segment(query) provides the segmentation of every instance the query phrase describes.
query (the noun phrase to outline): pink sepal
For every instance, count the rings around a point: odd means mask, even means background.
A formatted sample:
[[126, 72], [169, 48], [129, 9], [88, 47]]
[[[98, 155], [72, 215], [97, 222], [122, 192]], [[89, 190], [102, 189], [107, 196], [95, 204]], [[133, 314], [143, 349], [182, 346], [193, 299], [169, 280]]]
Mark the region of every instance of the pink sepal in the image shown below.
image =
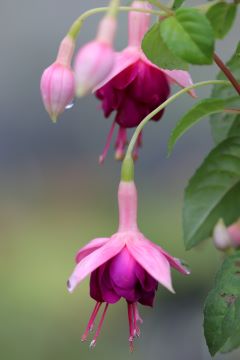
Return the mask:
[[152, 277], [169, 290], [174, 293], [172, 285], [170, 267], [169, 263], [165, 256], [153, 246], [142, 236], [141, 240], [135, 241], [133, 237], [131, 242], [130, 240], [127, 244], [128, 249], [132, 256]]
[[71, 293], [77, 285], [88, 275], [100, 266], [119, 253], [125, 244], [122, 237], [113, 237], [101, 247], [96, 250], [81, 260], [76, 266], [73, 272], [68, 281], [68, 289]]
[[106, 84], [110, 81], [117, 75], [127, 68], [128, 67], [133, 64], [140, 58], [140, 54], [138, 50], [136, 48], [132, 47], [127, 47], [126, 49], [119, 53], [115, 52], [115, 56], [113, 69], [111, 71], [108, 76], [93, 89], [93, 92], [95, 92]]
[[109, 242], [109, 238], [97, 238], [91, 241], [77, 252], [75, 259], [76, 263], [78, 263], [84, 258], [105, 244], [108, 240]]

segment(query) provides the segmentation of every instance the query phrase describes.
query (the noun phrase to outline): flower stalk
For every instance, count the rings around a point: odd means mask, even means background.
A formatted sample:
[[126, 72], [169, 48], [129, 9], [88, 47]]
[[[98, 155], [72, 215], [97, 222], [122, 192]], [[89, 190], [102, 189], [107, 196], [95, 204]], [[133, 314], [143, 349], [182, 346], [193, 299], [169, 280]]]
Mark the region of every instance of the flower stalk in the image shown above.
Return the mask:
[[238, 93], [240, 96], [240, 84], [234, 76], [233, 74], [227, 67], [221, 59], [215, 52], [214, 54], [214, 60], [216, 64], [225, 75], [231, 83], [232, 85]]
[[126, 156], [123, 161], [122, 165], [121, 174], [121, 180], [127, 182], [133, 181], [134, 179], [134, 162], [132, 156]]
[[[69, 29], [68, 34], [70, 36], [75, 40], [76, 40], [78, 36], [82, 26], [86, 19], [91, 16], [99, 13], [103, 13], [109, 11], [109, 7], [100, 7], [98, 8], [90, 9], [79, 16]], [[136, 12], [139, 12], [152, 14], [157, 16], [162, 15], [162, 12], [158, 10], [148, 9], [139, 9], [141, 8], [133, 10]], [[130, 6], [122, 6], [118, 7], [118, 12], [128, 12], [132, 11], [132, 7]]]
[[149, 3], [160, 9], [167, 14], [171, 16], [174, 15], [174, 11], [169, 8], [168, 7], [157, 0], [148, 0]]
[[168, 105], [178, 98], [180, 96], [190, 91], [190, 90], [209, 85], [230, 85], [232, 84], [228, 81], [222, 80], [207, 80], [209, 81], [204, 81], [196, 83], [195, 84], [185, 88], [176, 93], [169, 98], [164, 102], [145, 117], [136, 128], [128, 147], [125, 158], [127, 159], [132, 157], [133, 150], [139, 135], [143, 129], [144, 127], [152, 118], [154, 116]]

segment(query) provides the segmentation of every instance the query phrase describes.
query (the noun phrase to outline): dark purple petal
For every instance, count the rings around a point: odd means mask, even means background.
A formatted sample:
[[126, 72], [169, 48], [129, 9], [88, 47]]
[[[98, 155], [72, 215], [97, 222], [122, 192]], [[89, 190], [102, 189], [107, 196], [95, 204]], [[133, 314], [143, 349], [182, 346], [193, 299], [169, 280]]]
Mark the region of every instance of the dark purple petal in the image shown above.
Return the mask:
[[110, 275], [112, 282], [118, 286], [119, 288], [126, 289], [133, 289], [137, 281], [137, 279], [135, 273], [136, 262], [125, 246], [120, 253], [112, 259], [111, 258], [110, 269]]
[[155, 295], [155, 291], [151, 291], [153, 292], [143, 292], [142, 296], [141, 297], [141, 298], [137, 301], [143, 305], [147, 306], [151, 306], [152, 307], [154, 303]]
[[121, 127], [128, 128], [136, 127], [144, 118], [148, 113], [148, 106], [145, 104], [137, 102], [131, 98], [126, 95], [124, 99], [118, 109], [118, 111], [116, 117], [116, 121]]
[[102, 302], [104, 301], [103, 299], [101, 290], [99, 282], [99, 267], [98, 269], [91, 273], [90, 282], [90, 296], [95, 300], [98, 302]]
[[141, 294], [138, 288], [135, 286], [132, 288], [126, 289], [118, 287], [113, 281], [112, 284], [116, 293], [120, 296], [126, 299], [126, 301], [131, 302], [137, 302], [141, 295]]
[[120, 296], [115, 292], [113, 287], [112, 286], [109, 274], [109, 263], [103, 265], [96, 270], [91, 274], [90, 287], [90, 296], [97, 301], [106, 302], [111, 304], [115, 303], [119, 300], [121, 296]]
[[137, 64], [138, 70], [138, 75], [128, 88], [128, 92], [132, 98], [133, 98], [137, 101], [143, 102], [149, 105], [152, 109], [152, 110], [163, 102], [168, 98], [170, 91], [169, 85], [166, 76], [159, 70], [155, 68], [150, 66], [144, 62], [140, 60]]
[[117, 89], [122, 90], [126, 89], [134, 80], [138, 75], [138, 65], [137, 67], [138, 61], [137, 63], [130, 66], [125, 69], [111, 80], [110, 82], [113, 88]]
[[135, 272], [137, 277], [140, 283], [142, 288], [145, 292], [149, 292], [156, 291], [158, 284], [156, 280], [150, 275], [138, 264], [136, 265]]

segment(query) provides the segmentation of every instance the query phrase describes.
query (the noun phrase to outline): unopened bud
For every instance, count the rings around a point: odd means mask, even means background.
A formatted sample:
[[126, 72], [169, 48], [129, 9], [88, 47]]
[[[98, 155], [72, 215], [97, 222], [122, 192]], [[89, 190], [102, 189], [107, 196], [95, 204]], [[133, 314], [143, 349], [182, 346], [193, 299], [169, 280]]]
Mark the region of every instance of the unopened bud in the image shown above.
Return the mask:
[[228, 248], [232, 246], [231, 239], [227, 229], [222, 219], [220, 219], [216, 225], [213, 232], [213, 240], [216, 248], [222, 251], [224, 251], [228, 249]]
[[57, 118], [73, 100], [74, 96], [74, 76], [73, 72], [71, 68], [71, 61], [74, 49], [74, 41], [69, 37], [65, 37], [61, 43], [56, 61], [45, 70], [42, 75], [41, 80], [40, 86], [42, 98], [45, 108], [48, 113], [53, 121], [56, 122]]
[[133, 1], [131, 5], [133, 9], [133, 11], [129, 12], [128, 19], [129, 17], [129, 46], [134, 46], [141, 47], [141, 45], [143, 38], [149, 27], [150, 23], [151, 16], [149, 13], [139, 12], [134, 11], [134, 9], [136, 9], [151, 10], [152, 8], [148, 1]]
[[234, 247], [240, 247], [240, 218], [238, 221], [228, 227], [228, 232], [230, 236], [233, 248]]
[[76, 57], [74, 68], [75, 72], [75, 80], [76, 94], [79, 98], [89, 93], [101, 82], [107, 77], [113, 68], [115, 55], [112, 46], [113, 39], [115, 34], [116, 26], [116, 18], [109, 16], [107, 16], [101, 20], [98, 31], [97, 36], [95, 40], [88, 43], [80, 49]]
[[213, 236], [214, 243], [216, 247], [217, 248], [224, 251], [230, 247], [235, 248], [240, 247], [240, 220], [239, 220], [228, 227], [226, 227], [222, 219], [220, 219], [214, 229]]

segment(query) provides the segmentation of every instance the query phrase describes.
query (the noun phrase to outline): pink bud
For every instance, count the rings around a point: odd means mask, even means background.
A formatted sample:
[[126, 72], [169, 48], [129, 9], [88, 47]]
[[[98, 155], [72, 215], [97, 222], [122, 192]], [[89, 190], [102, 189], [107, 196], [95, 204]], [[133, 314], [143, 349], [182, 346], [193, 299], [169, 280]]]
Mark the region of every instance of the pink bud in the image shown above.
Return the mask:
[[239, 220], [228, 227], [226, 227], [222, 219], [220, 219], [214, 229], [213, 237], [214, 243], [217, 249], [222, 250], [226, 250], [231, 247], [233, 248], [240, 247], [240, 220]]
[[42, 75], [40, 87], [43, 101], [46, 110], [49, 114], [54, 123], [57, 119], [57, 118], [73, 100], [74, 96], [74, 76], [73, 72], [71, 68], [71, 61], [74, 49], [74, 41], [69, 37], [65, 37], [61, 43], [56, 61], [45, 70]]
[[101, 82], [108, 76], [113, 67], [114, 63], [114, 52], [112, 46], [113, 39], [115, 34], [116, 26], [116, 21], [113, 17], [107, 16], [101, 20], [98, 31], [97, 36], [95, 40], [90, 42], [81, 48], [78, 53], [76, 57], [74, 69], [75, 69], [76, 95], [79, 97], [83, 96], [90, 92]]
[[238, 221], [228, 227], [228, 232], [231, 238], [232, 244], [235, 247], [240, 247], [240, 218]]
[[[129, 14], [129, 46], [132, 46], [141, 47], [141, 43], [144, 36], [144, 35], [148, 29], [150, 24], [150, 14], [141, 12], [137, 12], [131, 11]], [[136, 9], [143, 9], [147, 10], [152, 9], [151, 5], [146, 1], [133, 1], [131, 7]]]
[[220, 219], [216, 225], [213, 232], [213, 239], [215, 247], [219, 250], [224, 251], [231, 247], [231, 239], [229, 235], [228, 231], [222, 219]]

